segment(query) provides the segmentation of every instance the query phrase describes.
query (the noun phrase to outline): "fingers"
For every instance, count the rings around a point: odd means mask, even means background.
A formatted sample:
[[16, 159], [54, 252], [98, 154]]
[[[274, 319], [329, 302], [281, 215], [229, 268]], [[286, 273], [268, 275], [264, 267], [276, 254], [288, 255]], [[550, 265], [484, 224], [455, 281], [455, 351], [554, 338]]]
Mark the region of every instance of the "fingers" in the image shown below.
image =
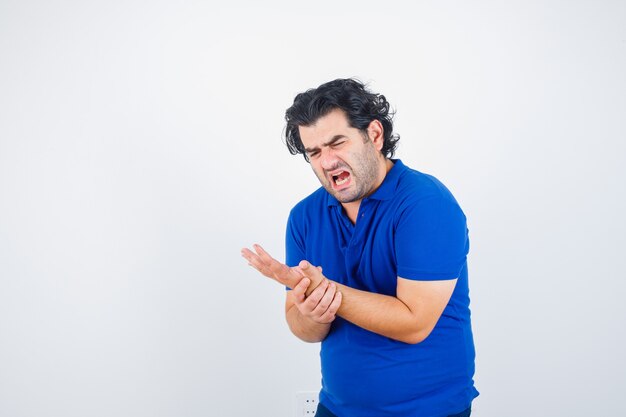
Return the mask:
[[[254, 251], [247, 248], [241, 249], [241, 254], [251, 266], [267, 277], [271, 278], [291, 288], [295, 303], [302, 314], [320, 323], [329, 323], [334, 320], [342, 299], [341, 293], [337, 291], [336, 284], [328, 281], [323, 275], [321, 266], [315, 267], [305, 260], [301, 261], [298, 267], [291, 268], [273, 258], [259, 244], [253, 244]], [[311, 292], [308, 296], [307, 291]]]
[[[241, 252], [242, 255], [248, 262], [252, 266], [260, 272], [269, 277], [284, 283], [287, 280], [293, 280], [301, 278], [301, 274], [284, 264], [275, 259], [258, 244], [252, 244], [254, 252], [247, 248], [243, 248]], [[308, 262], [304, 261], [308, 266]]]
[[258, 244], [254, 244], [253, 247], [257, 253], [258, 258], [263, 264], [266, 269], [271, 275], [271, 277], [282, 283], [291, 287], [295, 285], [300, 280], [301, 276], [299, 273], [294, 272], [291, 268], [275, 259]]
[[259, 255], [259, 256], [263, 257], [267, 259], [273, 259], [260, 245], [255, 243], [255, 244], [252, 245], [255, 250]]
[[265, 266], [265, 262], [262, 261], [258, 254], [254, 252], [247, 248], [243, 248], [241, 251], [242, 256], [253, 266], [259, 265], [260, 266]]
[[241, 252], [242, 256], [247, 260], [250, 265], [266, 276], [271, 278], [275, 278], [275, 275], [279, 274], [283, 265], [270, 256], [260, 245], [254, 243], [253, 247], [255, 251], [254, 252], [247, 248], [243, 248]]
[[306, 292], [309, 297], [313, 290], [319, 286], [326, 279], [322, 272], [321, 267], [315, 267], [311, 265], [308, 261], [304, 260], [299, 263], [299, 266], [295, 268], [298, 272], [300, 274], [307, 277], [311, 280], [311, 284]]
[[254, 251], [246, 248], [242, 249], [241, 253], [244, 258], [248, 261], [249, 265], [256, 269], [265, 276], [274, 280], [290, 288], [294, 288], [301, 280], [303, 276], [297, 268], [292, 268], [278, 261], [272, 257], [258, 244], [254, 244], [253, 247]]
[[247, 260], [249, 265], [253, 267], [266, 276], [271, 277], [271, 272], [269, 268], [262, 262], [258, 255], [247, 248], [243, 248], [241, 252], [242, 256]]
[[302, 274], [312, 279], [313, 283], [314, 282], [322, 277], [322, 267], [313, 267], [307, 260], [302, 260], [298, 267]]
[[301, 303], [305, 300], [305, 293], [307, 288], [311, 281], [307, 278], [303, 278], [292, 290], [292, 294], [293, 294], [296, 300], [296, 302]]
[[325, 281], [316, 287], [314, 291], [309, 294], [306, 298], [304, 302], [306, 308], [308, 312], [313, 312], [325, 295], [329, 285], [329, 281]]
[[272, 272], [276, 274], [280, 274], [283, 270], [283, 264], [279, 262], [270, 255], [258, 244], [254, 244], [253, 247], [257, 253], [259, 258]]
[[341, 293], [337, 292], [336, 283], [325, 280], [307, 297], [302, 296], [301, 301], [297, 303], [299, 309], [302, 314], [319, 323], [330, 323], [335, 319], [336, 313], [341, 303], [342, 298]]
[[268, 267], [270, 264], [278, 262], [273, 258], [258, 244], [255, 244], [251, 246], [254, 248], [255, 252], [254, 252], [247, 248], [243, 248], [241, 251], [242, 256], [247, 259], [250, 263], [255, 264], [259, 264]]
[[326, 312], [319, 317], [319, 321], [323, 323], [329, 323], [333, 321], [340, 306], [342, 301], [342, 292], [337, 291], [334, 295], [333, 301], [331, 303]]
[[336, 292], [336, 287], [334, 283], [326, 281], [323, 285], [325, 286], [325, 291], [323, 295], [311, 313], [315, 316], [320, 316], [324, 314], [327, 310], [332, 302]]

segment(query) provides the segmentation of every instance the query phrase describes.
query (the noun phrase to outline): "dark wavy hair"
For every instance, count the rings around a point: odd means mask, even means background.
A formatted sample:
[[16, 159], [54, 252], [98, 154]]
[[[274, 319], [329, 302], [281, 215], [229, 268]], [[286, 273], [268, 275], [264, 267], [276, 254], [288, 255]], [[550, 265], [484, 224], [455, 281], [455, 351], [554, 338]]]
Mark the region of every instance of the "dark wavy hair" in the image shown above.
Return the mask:
[[299, 126], [311, 126], [320, 118], [338, 108], [345, 112], [351, 127], [358, 129], [365, 135], [372, 120], [379, 120], [383, 127], [384, 142], [381, 153], [388, 158], [394, 155], [400, 136], [393, 133], [393, 120], [394, 112], [390, 110], [390, 105], [383, 95], [370, 92], [363, 83], [355, 79], [338, 79], [325, 83], [314, 89], [310, 89], [297, 95], [294, 100], [293, 105], [286, 110], [285, 118], [286, 122], [285, 135], [286, 145], [292, 155], [302, 154], [308, 163], [309, 160], [299, 133]]

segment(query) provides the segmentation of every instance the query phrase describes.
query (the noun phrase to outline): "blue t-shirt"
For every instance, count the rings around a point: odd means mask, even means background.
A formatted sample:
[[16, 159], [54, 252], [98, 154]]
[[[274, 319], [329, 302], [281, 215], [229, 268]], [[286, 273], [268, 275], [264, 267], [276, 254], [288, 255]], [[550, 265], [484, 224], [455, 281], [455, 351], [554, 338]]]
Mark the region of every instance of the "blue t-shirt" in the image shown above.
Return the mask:
[[304, 259], [315, 265], [321, 265], [327, 278], [357, 289], [396, 296], [397, 277], [415, 280], [443, 280], [459, 278], [449, 302], [431, 334], [422, 343], [411, 345], [376, 334], [337, 317], [321, 346], [322, 384], [320, 402], [339, 417], [382, 417], [387, 416], [418, 417], [442, 417], [463, 411], [478, 394], [473, 383], [475, 353], [470, 318], [466, 255], [470, 250], [465, 215], [448, 189], [434, 177], [408, 168], [398, 159], [380, 186], [370, 197], [362, 199], [356, 223], [352, 225], [339, 202], [324, 189], [320, 188], [295, 206], [289, 216], [286, 237], [286, 264], [294, 266]]

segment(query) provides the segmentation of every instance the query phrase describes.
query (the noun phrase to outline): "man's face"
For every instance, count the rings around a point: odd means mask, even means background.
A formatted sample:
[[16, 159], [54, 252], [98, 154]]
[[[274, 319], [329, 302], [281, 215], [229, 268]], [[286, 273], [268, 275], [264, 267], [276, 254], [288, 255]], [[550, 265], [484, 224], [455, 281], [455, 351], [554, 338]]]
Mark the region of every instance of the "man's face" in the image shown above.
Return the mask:
[[380, 151], [368, 135], [364, 135], [361, 131], [350, 126], [345, 113], [339, 109], [335, 109], [312, 125], [299, 127], [299, 133], [313, 169], [323, 187], [341, 203], [348, 203], [360, 200], [374, 192], [384, 177], [385, 160]]

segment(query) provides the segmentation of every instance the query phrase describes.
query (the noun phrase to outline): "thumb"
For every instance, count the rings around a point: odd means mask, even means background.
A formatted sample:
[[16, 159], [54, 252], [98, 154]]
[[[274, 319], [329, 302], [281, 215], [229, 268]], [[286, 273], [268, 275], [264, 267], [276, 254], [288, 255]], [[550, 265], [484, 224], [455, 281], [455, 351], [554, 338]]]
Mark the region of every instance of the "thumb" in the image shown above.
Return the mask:
[[303, 278], [296, 286], [293, 290], [293, 293], [297, 301], [300, 302], [304, 301], [305, 297], [306, 289], [307, 289], [309, 284], [310, 284], [310, 280], [307, 278]]

